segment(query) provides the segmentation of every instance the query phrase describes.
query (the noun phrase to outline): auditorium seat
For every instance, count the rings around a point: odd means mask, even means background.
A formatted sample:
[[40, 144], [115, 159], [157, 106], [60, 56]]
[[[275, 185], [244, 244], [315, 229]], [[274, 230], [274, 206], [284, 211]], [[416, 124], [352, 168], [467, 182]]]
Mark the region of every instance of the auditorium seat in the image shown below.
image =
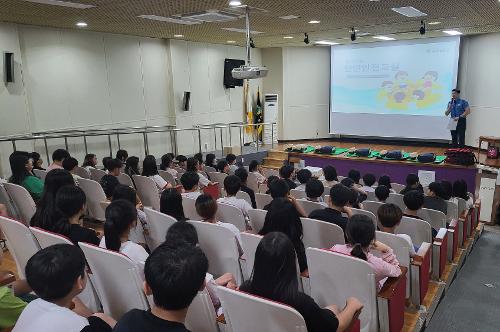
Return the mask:
[[377, 227], [377, 219], [376, 214], [373, 213], [369, 211], [361, 209], [351, 208], [353, 216], [354, 215], [358, 215], [356, 214], [364, 215], [370, 218], [373, 222], [375, 226], [376, 229]]
[[460, 216], [466, 210], [467, 202], [463, 198], [455, 197], [457, 199], [458, 203], [458, 215]]
[[218, 171], [213, 167], [209, 166], [204, 166], [204, 169], [206, 173], [210, 176], [209, 173]]
[[146, 236], [146, 240], [148, 243], [149, 249], [152, 251], [162, 244], [165, 240], [165, 237], [168, 230], [177, 220], [170, 216], [157, 211], [150, 208], [144, 208], [144, 211], [147, 217], [147, 221], [149, 230], [149, 236]]
[[375, 201], [371, 201], [367, 200], [362, 202], [363, 208], [363, 209], [372, 213], [377, 217], [377, 221], [378, 219], [378, 211], [379, 207], [386, 203]]
[[258, 209], [262, 209], [272, 201], [272, 197], [270, 195], [263, 193], [255, 193], [256, 204]]
[[191, 331], [216, 332], [223, 331], [224, 326], [219, 327], [215, 310], [211, 299], [207, 289], [205, 288], [199, 291], [189, 306], [185, 321], [185, 327]]
[[298, 200], [301, 199], [306, 199], [307, 197], [307, 196], [304, 190], [303, 190], [294, 189], [290, 190], [290, 195], [296, 199]]
[[220, 188], [220, 195], [222, 198], [223, 194], [222, 190], [223, 186], [224, 180], [227, 176], [227, 174], [226, 173], [216, 172], [209, 172], [208, 175], [210, 178], [211, 182], [219, 182], [217, 183], [221, 184], [219, 190]]
[[376, 199], [375, 192], [373, 191], [368, 191], [366, 192], [367, 196], [367, 200], [372, 201], [376, 201]]
[[330, 223], [314, 219], [306, 218], [301, 218], [302, 225], [303, 231], [303, 236], [302, 240], [305, 247], [322, 248], [330, 248], [336, 244], [345, 244], [344, 232], [343, 232], [342, 228], [337, 225]]
[[252, 189], [255, 193], [259, 192], [259, 186], [258, 181], [256, 175], [252, 173], [248, 173], [247, 183], [246, 184], [248, 188]]
[[458, 249], [460, 241], [459, 227], [459, 223], [458, 219], [454, 219], [449, 223], [448, 228], [448, 260], [449, 262], [453, 262], [456, 256]]
[[315, 210], [324, 209], [326, 208], [326, 206], [318, 202], [315, 202], [309, 201], [306, 199], [298, 199], [297, 202], [303, 209], [307, 217], [310, 213]]
[[117, 178], [120, 184], [128, 186], [132, 188], [135, 188], [132, 180], [128, 174], [124, 173], [119, 173], [121, 174], [117, 176]]
[[166, 171], [160, 170], [158, 170], [158, 174], [167, 182], [174, 186], [176, 185], [176, 181], [172, 174]]
[[329, 195], [331, 190], [331, 187], [325, 186], [324, 189], [322, 197], [323, 197], [323, 201], [327, 203], [329, 202], [326, 199], [326, 195]]
[[458, 204], [454, 202], [448, 200], [446, 201], [447, 207], [447, 221], [449, 222], [454, 219], [457, 220], [458, 220], [459, 216], [458, 211]]
[[216, 200], [221, 197], [222, 197], [221, 194], [223, 191], [220, 187], [220, 183], [216, 182], [213, 182], [202, 189], [203, 193], [209, 195], [215, 200]]
[[236, 198], [243, 199], [247, 202], [248, 202], [251, 207], [252, 205], [251, 199], [249, 195], [249, 194], [241, 190], [236, 193]]
[[44, 181], [46, 176], [48, 172], [45, 170], [34, 169], [32, 170], [35, 176], [39, 178], [43, 181]]
[[264, 225], [265, 219], [267, 212], [266, 210], [258, 209], [252, 209], [248, 211], [249, 217], [249, 222], [252, 229], [255, 233], [257, 233], [261, 230]]
[[446, 228], [446, 216], [443, 212], [436, 210], [429, 209], [425, 208], [421, 208], [417, 213], [419, 217], [428, 222], [431, 224], [431, 227], [437, 230], [441, 228]]
[[158, 191], [158, 188], [153, 180], [148, 177], [137, 175], [133, 175], [133, 180], [135, 184], [137, 189], [137, 193], [144, 206], [151, 207], [155, 210], [160, 211], [160, 199]]
[[196, 200], [192, 198], [184, 197], [182, 197], [182, 207], [183, 205], [184, 214], [187, 219], [194, 220], [202, 220], [202, 219], [198, 214], [196, 210], [195, 204]]
[[106, 201], [106, 196], [100, 184], [94, 180], [84, 179], [79, 179], [78, 186], [85, 192], [86, 198], [87, 209], [90, 217], [100, 221], [105, 221], [105, 209], [102, 208], [101, 203], [102, 202]]
[[90, 172], [86, 169], [82, 167], [78, 166], [76, 166], [73, 170], [72, 172], [76, 175], [81, 177], [82, 178], [86, 179], [90, 179]]
[[21, 221], [28, 226], [32, 217], [36, 211], [36, 205], [32, 197], [27, 190], [23, 187], [15, 184], [9, 183], [4, 183], [3, 185], [7, 193], [14, 203]]
[[246, 230], [246, 223], [245, 218], [241, 209], [232, 205], [227, 204], [223, 203], [218, 203], [218, 209], [217, 214], [219, 218], [218, 220], [224, 222], [232, 224], [236, 226], [240, 232], [241, 232]]
[[241, 232], [241, 238], [242, 244], [241, 242], [242, 249], [244, 253], [244, 258], [241, 262], [245, 265], [244, 272], [244, 277], [247, 281], [250, 278], [252, 273], [255, 259], [255, 255], [256, 249], [261, 240], [263, 236], [246, 232]]
[[390, 194], [387, 200], [385, 201], [388, 203], [392, 203], [400, 207], [403, 212], [406, 208], [406, 206], [403, 200], [404, 195], [394, 193], [390, 193]]
[[275, 176], [279, 177], [279, 171], [275, 169], [267, 168], [263, 167], [265, 168], [262, 168], [263, 175], [267, 178], [269, 178], [271, 176]]
[[101, 179], [105, 174], [106, 176], [106, 172], [102, 170], [95, 168], [90, 168], [90, 179], [95, 181], [99, 183]]
[[391, 183], [391, 186], [394, 191], [394, 192], [399, 194], [406, 186], [402, 184], [396, 183]]
[[17, 209], [12, 199], [7, 192], [3, 184], [4, 183], [0, 183], [0, 204], [4, 204], [7, 209], [7, 211], [8, 215], [15, 219], [20, 219], [18, 215]]
[[269, 189], [267, 183], [260, 183], [258, 186], [258, 191], [254, 192], [257, 194], [257, 193], [266, 194]]

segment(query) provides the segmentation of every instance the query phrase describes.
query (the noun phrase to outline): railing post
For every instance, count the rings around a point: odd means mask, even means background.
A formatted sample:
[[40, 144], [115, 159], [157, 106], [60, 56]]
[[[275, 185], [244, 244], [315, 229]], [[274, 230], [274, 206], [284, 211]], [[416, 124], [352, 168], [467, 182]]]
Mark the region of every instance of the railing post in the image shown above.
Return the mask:
[[13, 150], [14, 152], [17, 151], [16, 148], [16, 144], [14, 139], [12, 139], [11, 143], [12, 141]]
[[118, 148], [119, 149], [121, 149], [121, 145], [119, 132], [117, 129], [116, 133]]
[[228, 128], [229, 132], [229, 144], [232, 148], [232, 135], [231, 130], [232, 132], [231, 128], [232, 129], [231, 123]]
[[223, 127], [221, 127], [220, 130], [221, 147], [221, 155], [224, 155], [224, 151], [223, 148], [224, 150], [223, 137]]
[[243, 139], [242, 127], [243, 129], [242, 125], [239, 126], [240, 130], [240, 143], [241, 153], [243, 154], [244, 138]]
[[84, 147], [86, 155], [88, 154], [88, 149], [86, 136], [84, 134], [83, 139], [84, 143]]
[[70, 152], [69, 151], [68, 144], [67, 136], [64, 136], [65, 146], [66, 151]]
[[144, 131], [143, 134], [144, 145], [145, 151], [145, 155], [149, 155], [149, 151], [148, 140], [146, 131]]
[[171, 149], [172, 153], [174, 151], [173, 142], [173, 133], [171, 129], [169, 131], [170, 141]]
[[44, 135], [44, 143], [45, 149], [47, 160], [47, 165], [50, 165], [51, 164], [50, 159], [48, 147], [47, 139]]
[[108, 143], [110, 156], [111, 158], [113, 157], [112, 150], [111, 136], [109, 134], [107, 135], [108, 139]]
[[215, 143], [214, 147], [214, 151], [218, 150], [217, 149], [217, 135], [215, 126], [213, 127], [214, 133], [214, 143]]
[[199, 153], [202, 153], [202, 149], [201, 136], [201, 130], [198, 126], [197, 130], [198, 134], [199, 148]]
[[177, 131], [175, 131], [173, 132], [174, 136], [174, 151], [175, 151], [174, 153], [177, 157], [178, 153], [177, 138]]

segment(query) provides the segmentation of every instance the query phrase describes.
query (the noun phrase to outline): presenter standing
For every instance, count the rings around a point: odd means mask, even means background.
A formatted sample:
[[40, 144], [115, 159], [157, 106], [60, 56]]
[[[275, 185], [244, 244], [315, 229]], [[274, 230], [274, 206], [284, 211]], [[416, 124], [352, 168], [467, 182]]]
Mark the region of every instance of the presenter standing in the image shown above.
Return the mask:
[[471, 112], [469, 104], [466, 100], [460, 98], [460, 90], [456, 89], [452, 89], [452, 98], [447, 107], [445, 114], [447, 116], [451, 114], [451, 118], [456, 122], [456, 126], [455, 130], [451, 130], [452, 142], [453, 147], [457, 147], [461, 148], [465, 146], [466, 119], [466, 118]]

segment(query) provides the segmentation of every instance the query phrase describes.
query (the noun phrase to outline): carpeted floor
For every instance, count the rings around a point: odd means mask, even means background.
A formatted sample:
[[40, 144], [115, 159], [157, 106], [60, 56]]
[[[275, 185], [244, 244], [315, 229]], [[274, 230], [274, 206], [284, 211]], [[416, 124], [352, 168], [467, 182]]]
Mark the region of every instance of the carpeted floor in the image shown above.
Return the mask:
[[465, 331], [469, 332], [476, 331], [480, 332], [500, 331], [500, 234], [498, 226], [485, 231], [474, 248], [456, 279], [452, 284], [445, 297], [439, 305], [428, 327], [425, 332], [443, 332], [448, 331], [458, 332]]

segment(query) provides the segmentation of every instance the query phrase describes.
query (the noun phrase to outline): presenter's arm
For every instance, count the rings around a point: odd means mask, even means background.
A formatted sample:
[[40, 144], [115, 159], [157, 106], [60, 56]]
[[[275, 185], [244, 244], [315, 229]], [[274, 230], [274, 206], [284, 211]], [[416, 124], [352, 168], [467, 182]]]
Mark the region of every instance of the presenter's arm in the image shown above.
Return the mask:
[[469, 115], [471, 114], [471, 110], [470, 107], [468, 107], [464, 110], [466, 111], [460, 116], [464, 118], [465, 118]]
[[445, 115], [448, 116], [451, 112], [451, 102], [449, 102], [447, 106], [447, 111], [446, 109]]

